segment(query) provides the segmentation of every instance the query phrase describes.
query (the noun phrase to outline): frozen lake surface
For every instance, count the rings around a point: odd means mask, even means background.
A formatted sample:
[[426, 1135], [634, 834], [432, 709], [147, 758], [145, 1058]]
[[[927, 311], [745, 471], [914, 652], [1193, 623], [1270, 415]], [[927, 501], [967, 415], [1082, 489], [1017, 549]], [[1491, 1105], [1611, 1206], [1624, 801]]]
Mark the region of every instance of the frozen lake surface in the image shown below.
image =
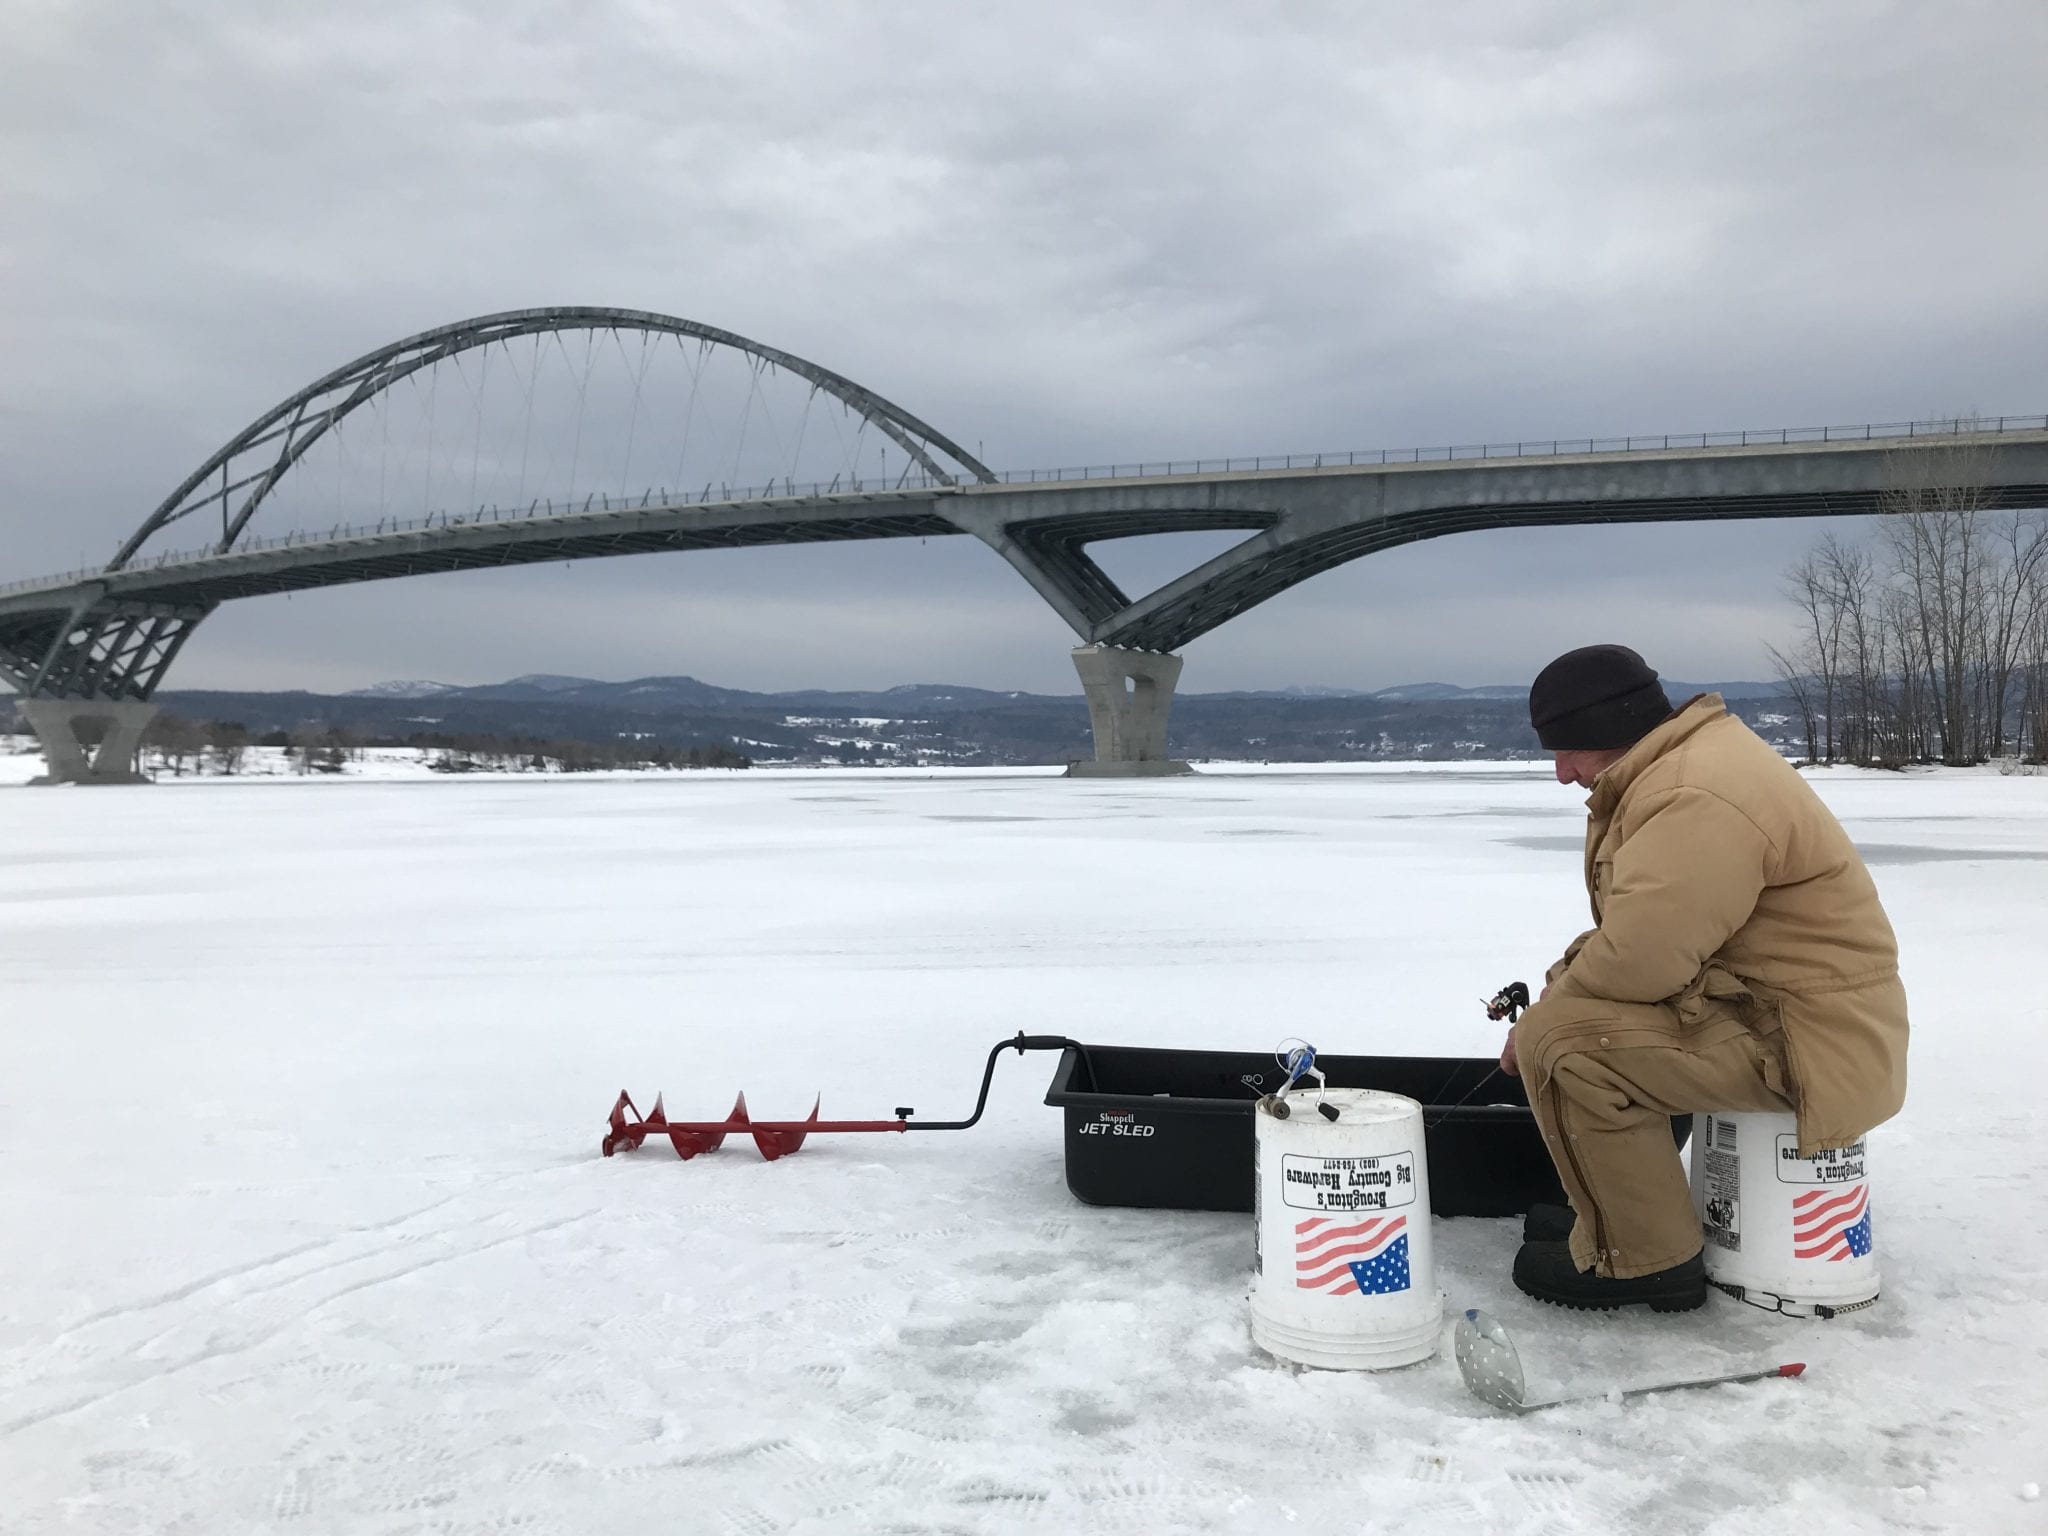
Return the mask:
[[1586, 1316], [1541, 1307], [1511, 1290], [1512, 1222], [1437, 1222], [1438, 1282], [1453, 1306], [1486, 1305], [1520, 1335], [1537, 1390], [1578, 1390], [1804, 1358], [1807, 1378], [1505, 1418], [1467, 1395], [1448, 1356], [1386, 1375], [1297, 1372], [1258, 1353], [1247, 1336], [1250, 1217], [1087, 1208], [1064, 1189], [1059, 1112], [1041, 1105], [1053, 1057], [1005, 1055], [983, 1125], [959, 1135], [824, 1138], [772, 1165], [741, 1143], [684, 1165], [663, 1147], [601, 1160], [603, 1117], [621, 1086], [680, 1115], [718, 1117], [742, 1088], [756, 1116], [837, 1115], [965, 1115], [988, 1046], [1019, 1029], [1112, 1044], [1261, 1049], [1298, 1034], [1335, 1053], [1493, 1054], [1500, 1040], [1477, 1001], [1514, 976], [1533, 980], [1583, 923], [1578, 795], [1530, 764], [1493, 769], [1229, 770], [1136, 785], [997, 774], [772, 773], [411, 782], [186, 782], [136, 790], [0, 791], [0, 980], [7, 1062], [0, 1094], [0, 1532], [1280, 1532], [1998, 1532], [2048, 1529], [2024, 1485], [2048, 1480], [2048, 1248], [2042, 1187], [2048, 777], [1827, 774], [1817, 784], [1865, 846], [1901, 936], [1915, 1027], [1908, 1109], [1871, 1139], [1882, 1303], [1831, 1323], [1778, 1320], [1718, 1296], [1699, 1314]]

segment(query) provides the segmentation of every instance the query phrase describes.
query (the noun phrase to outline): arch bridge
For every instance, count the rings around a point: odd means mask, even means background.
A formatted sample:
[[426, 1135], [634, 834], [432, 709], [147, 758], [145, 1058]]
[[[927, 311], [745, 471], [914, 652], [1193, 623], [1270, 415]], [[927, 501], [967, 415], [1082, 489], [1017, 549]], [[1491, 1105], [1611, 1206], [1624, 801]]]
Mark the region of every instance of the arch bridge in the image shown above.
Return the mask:
[[[1166, 756], [1167, 711], [1186, 643], [1310, 577], [1379, 550], [1459, 532], [1510, 527], [1876, 513], [1899, 505], [1900, 491], [1964, 487], [1984, 509], [2048, 506], [2048, 418], [2034, 417], [1108, 466], [999, 475], [920, 418], [838, 373], [745, 337], [677, 317], [620, 309], [558, 308], [497, 313], [404, 338], [323, 376], [264, 413], [194, 470], [152, 511], [104, 568], [0, 587], [0, 671], [44, 745], [51, 782], [134, 782], [136, 749], [167, 669], [198, 624], [223, 601], [440, 571], [625, 554], [842, 540], [965, 535], [990, 545], [1076, 633], [1075, 661], [1090, 707], [1097, 757], [1074, 771], [1129, 775], [1186, 770]], [[258, 538], [250, 523], [309, 452], [351, 416], [441, 361], [520, 338], [580, 333], [676, 338], [790, 374], [897, 448], [902, 469], [892, 477], [848, 473], [829, 481], [573, 498]], [[1088, 554], [1099, 541], [1192, 530], [1240, 532], [1242, 540], [1154, 591], [1132, 598]], [[204, 548], [170, 552], [165, 531], [204, 528]]]

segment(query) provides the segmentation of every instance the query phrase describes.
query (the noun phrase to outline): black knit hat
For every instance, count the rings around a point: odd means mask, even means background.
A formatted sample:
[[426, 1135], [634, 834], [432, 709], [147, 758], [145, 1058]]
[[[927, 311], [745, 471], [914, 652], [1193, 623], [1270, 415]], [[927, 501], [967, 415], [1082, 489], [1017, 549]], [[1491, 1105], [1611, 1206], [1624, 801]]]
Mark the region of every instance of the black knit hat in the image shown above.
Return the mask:
[[1529, 701], [1531, 722], [1543, 747], [1548, 751], [1601, 750], [1633, 746], [1671, 713], [1671, 706], [1656, 674], [1634, 650], [1618, 645], [1595, 645], [1570, 651], [1544, 667], [1531, 686]]

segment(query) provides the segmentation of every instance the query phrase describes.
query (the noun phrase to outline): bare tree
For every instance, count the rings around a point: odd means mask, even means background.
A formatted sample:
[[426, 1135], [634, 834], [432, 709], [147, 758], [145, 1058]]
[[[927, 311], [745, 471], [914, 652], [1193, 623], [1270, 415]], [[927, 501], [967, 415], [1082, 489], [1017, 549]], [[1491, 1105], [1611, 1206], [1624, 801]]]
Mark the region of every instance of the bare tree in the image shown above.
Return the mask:
[[1800, 615], [1800, 636], [1789, 657], [1770, 647], [1772, 659], [1805, 718], [1808, 740], [1808, 755], [1811, 760], [1832, 762], [1835, 758], [1836, 698], [1841, 657], [1843, 607], [1825, 554], [1819, 548], [1806, 554], [1788, 574], [1786, 587]]
[[302, 775], [312, 770], [316, 754], [320, 752], [326, 740], [326, 729], [322, 721], [302, 721], [288, 733], [287, 755], [296, 763], [296, 771]]
[[153, 719], [144, 733], [141, 743], [143, 750], [157, 753], [160, 766], [169, 768], [177, 776], [182, 776], [187, 760], [203, 750], [204, 737], [200, 727], [184, 717], [163, 711]]
[[2048, 559], [2031, 566], [2018, 651], [2021, 661], [2022, 684], [2016, 735], [2020, 754], [2034, 761], [2048, 762]]
[[1809, 639], [1802, 635], [1788, 653], [1768, 644], [1766, 650], [1787, 697], [1799, 713], [1806, 744], [1806, 757], [1809, 762], [1820, 763], [1815, 679]]
[[1880, 766], [1897, 767], [1927, 757], [1930, 731], [1925, 675], [1916, 638], [1917, 621], [1912, 600], [1902, 588], [1887, 585], [1879, 593], [1877, 669], [1881, 680], [1879, 717], [1872, 760]]
[[1982, 446], [1968, 444], [1899, 450], [1888, 457], [1877, 532], [1878, 555], [1830, 534], [1786, 573], [1786, 590], [1798, 614], [1797, 636], [1785, 652], [1769, 651], [1790, 698], [1804, 717], [1810, 757], [1894, 765], [1931, 759], [1962, 765], [2032, 743], [2043, 751], [2041, 723], [2048, 692], [2048, 518], [1997, 511]]
[[[2041, 600], [2044, 573], [2048, 573], [2048, 521], [2040, 513], [2006, 514], [1993, 519], [1993, 566], [1988, 586], [1983, 645], [1989, 752], [2004, 755], [2008, 714], [2012, 710], [2014, 677], [2022, 666], [2029, 634]], [[2015, 720], [2014, 749], [2019, 750], [2025, 727]]]
[[213, 752], [223, 774], [231, 775], [241, 767], [249, 742], [249, 733], [240, 722], [209, 722], [205, 729], [207, 748]]
[[1866, 548], [1845, 542], [1832, 532], [1825, 535], [1817, 551], [1825, 570], [1827, 587], [1836, 606], [1839, 638], [1837, 700], [1842, 704], [1843, 726], [1835, 735], [1842, 756], [1851, 762], [1868, 763], [1874, 756], [1873, 726], [1881, 711], [1884, 682], [1882, 631], [1878, 621], [1875, 565]]
[[1958, 765], [1981, 758], [1984, 749], [1980, 682], [1992, 557], [1987, 536], [1993, 506], [1984, 448], [1966, 443], [1938, 448], [1902, 449], [1887, 456], [1879, 529], [1894, 580], [1907, 601], [1899, 616], [1905, 641], [1917, 654], [1943, 762]]
[[1879, 754], [1877, 739], [1882, 723], [1897, 705], [1888, 695], [1890, 646], [1882, 618], [1877, 569], [1867, 550], [1830, 532], [1786, 574], [1785, 589], [1798, 612], [1798, 628], [1788, 650], [1766, 647], [1789, 698], [1802, 717], [1810, 759], [1867, 763]]

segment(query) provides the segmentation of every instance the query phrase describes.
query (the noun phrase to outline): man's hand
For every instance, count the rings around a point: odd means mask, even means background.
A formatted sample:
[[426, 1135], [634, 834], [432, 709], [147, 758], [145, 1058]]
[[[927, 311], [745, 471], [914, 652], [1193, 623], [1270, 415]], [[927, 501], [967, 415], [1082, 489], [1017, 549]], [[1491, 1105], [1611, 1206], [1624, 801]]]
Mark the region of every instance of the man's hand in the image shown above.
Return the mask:
[[[1500, 1070], [1510, 1076], [1519, 1076], [1518, 1063], [1514, 1033], [1511, 1029], [1500, 1056], [1499, 1062]], [[1538, 1001], [1546, 998], [1552, 986], [1545, 984], [1538, 995]]]

